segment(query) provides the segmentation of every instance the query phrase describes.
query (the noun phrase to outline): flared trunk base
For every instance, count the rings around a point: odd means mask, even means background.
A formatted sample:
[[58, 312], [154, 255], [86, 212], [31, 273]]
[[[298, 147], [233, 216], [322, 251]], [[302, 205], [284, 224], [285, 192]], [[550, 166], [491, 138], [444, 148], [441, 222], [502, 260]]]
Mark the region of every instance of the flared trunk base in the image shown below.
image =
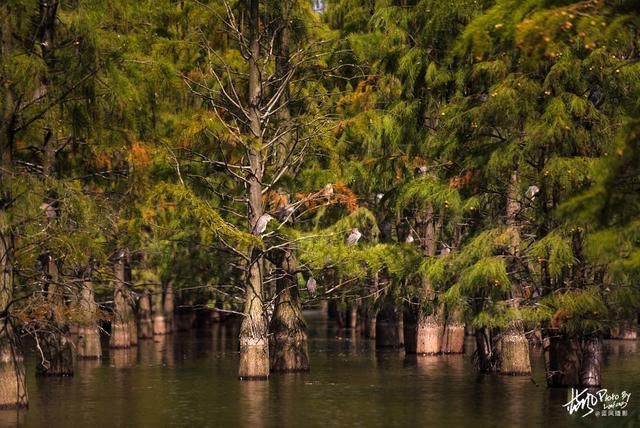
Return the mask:
[[462, 324], [448, 324], [444, 330], [444, 335], [442, 349], [443, 353], [448, 354], [460, 354], [464, 353], [465, 331], [465, 326]]
[[515, 376], [522, 375], [531, 375], [531, 367], [528, 341], [525, 335], [518, 331], [507, 331], [500, 337], [498, 345], [498, 372], [502, 375], [511, 375]]
[[28, 398], [26, 388], [25, 371], [23, 358], [21, 353], [15, 344], [7, 337], [0, 338], [0, 410], [7, 409], [16, 409], [28, 407]]
[[110, 348], [121, 349], [130, 347], [130, 328], [128, 323], [114, 322], [112, 325], [111, 335], [109, 344]]
[[80, 326], [78, 330], [77, 349], [77, 357], [80, 359], [98, 359], [102, 357], [102, 351], [99, 331], [96, 326]]
[[45, 360], [40, 360], [36, 369], [37, 376], [58, 377], [73, 376], [74, 372], [73, 364], [74, 356], [73, 344], [67, 335], [54, 335], [48, 334], [38, 339], [39, 345], [42, 351], [42, 356]]
[[416, 327], [416, 354], [423, 355], [436, 355], [441, 353], [442, 349], [444, 330], [444, 326], [439, 322], [435, 316], [429, 315], [430, 316], [419, 317], [418, 323]]
[[239, 380], [264, 380], [268, 379], [270, 370], [269, 349], [267, 338], [240, 338], [240, 361], [238, 375]]
[[300, 330], [294, 330], [290, 331], [283, 331], [274, 333], [272, 345], [270, 350], [271, 366], [271, 372], [302, 372], [309, 371], [310, 366], [309, 361], [307, 336], [305, 332]]

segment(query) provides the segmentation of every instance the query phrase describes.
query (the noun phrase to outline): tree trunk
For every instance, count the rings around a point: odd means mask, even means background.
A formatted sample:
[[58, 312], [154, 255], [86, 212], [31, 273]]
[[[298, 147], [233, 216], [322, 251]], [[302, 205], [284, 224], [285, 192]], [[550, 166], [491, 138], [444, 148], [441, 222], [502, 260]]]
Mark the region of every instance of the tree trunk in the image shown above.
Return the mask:
[[[496, 349], [499, 373], [506, 375], [530, 375], [531, 369], [528, 340], [524, 334], [524, 329], [521, 321], [513, 320], [501, 335]], [[509, 246], [511, 270], [517, 271], [519, 260], [519, 248], [521, 240], [520, 233], [520, 216], [521, 206], [519, 194], [519, 179], [518, 174], [515, 170], [511, 172], [507, 195], [506, 222], [511, 231], [511, 241]], [[514, 309], [518, 308], [523, 296], [522, 285], [516, 275], [511, 279], [510, 296], [510, 304]]]
[[131, 346], [130, 337], [130, 328], [129, 321], [130, 311], [128, 308], [128, 290], [126, 284], [126, 264], [128, 257], [128, 250], [123, 248], [119, 253], [114, 266], [115, 275], [114, 288], [114, 304], [111, 333], [110, 344], [110, 348], [127, 348]]
[[[8, 214], [4, 206], [0, 206], [0, 313], [4, 315], [0, 316], [0, 409], [25, 408], [28, 404], [24, 363], [17, 337], [11, 324], [9, 310], [13, 297], [13, 279], [14, 245]], [[0, 103], [0, 184], [0, 197], [5, 201], [12, 201], [12, 185], [14, 137], [14, 99], [10, 81], [2, 80]], [[0, 58], [10, 58], [12, 54], [12, 11], [4, 1], [0, 6], [0, 20], [3, 24], [0, 28]]]
[[[259, 249], [254, 247], [250, 249], [250, 261], [247, 267], [245, 283], [246, 291], [245, 297], [244, 314], [240, 332], [240, 355], [239, 376], [241, 380], [268, 379], [270, 364], [268, 334], [268, 324], [264, 308], [263, 295], [263, 280], [261, 268], [263, 255]], [[255, 142], [247, 145], [250, 170], [246, 178], [248, 193], [248, 217], [250, 230], [253, 230], [263, 213], [262, 184], [263, 161], [260, 144], [262, 137], [262, 127], [259, 108], [261, 93], [259, 61], [260, 52], [259, 37], [259, 0], [248, 0], [249, 56], [249, 87], [248, 95], [249, 106], [248, 110], [250, 131]]]
[[455, 306], [450, 312], [447, 319], [444, 334], [442, 351], [446, 354], [459, 354], [464, 353], [465, 329], [464, 318], [462, 308]]
[[354, 330], [357, 328], [358, 322], [358, 306], [356, 302], [353, 302], [350, 306], [350, 313], [349, 320], [350, 324], [349, 324], [351, 329]]
[[149, 290], [149, 288], [145, 286], [145, 287], [140, 298], [138, 315], [139, 321], [139, 339], [151, 339], [153, 336], [153, 323], [151, 311], [151, 296]]
[[286, 372], [309, 371], [308, 343], [306, 329], [306, 324], [302, 315], [301, 303], [299, 297], [298, 284], [296, 275], [297, 265], [296, 257], [292, 251], [286, 249], [280, 261], [280, 268], [278, 274], [282, 276], [277, 281], [277, 294], [274, 313], [271, 321], [270, 330], [272, 339], [270, 352], [271, 352], [271, 372]]
[[97, 307], [95, 302], [91, 276], [91, 269], [87, 269], [84, 275], [81, 293], [80, 294], [80, 309], [84, 318], [79, 324], [77, 344], [77, 357], [83, 359], [96, 359], [101, 358], [102, 353], [99, 330], [97, 323]]
[[[444, 326], [443, 315], [441, 305], [437, 305], [434, 287], [429, 279], [425, 275], [421, 278], [422, 284], [422, 294], [420, 297], [421, 304], [418, 310], [416, 325], [416, 353], [426, 355], [435, 355], [441, 353], [442, 349], [442, 341], [444, 333]], [[435, 257], [437, 249], [437, 236], [439, 229], [436, 225], [433, 206], [428, 206], [425, 218], [421, 219], [424, 228], [422, 243], [425, 257]]]
[[64, 316], [64, 301], [63, 288], [60, 282], [58, 266], [56, 261], [52, 255], [47, 253], [44, 273], [46, 296], [49, 307], [48, 324], [45, 329], [37, 332], [37, 340], [42, 353], [36, 369], [37, 376], [71, 376], [75, 373], [73, 367], [74, 353], [74, 347], [69, 335], [68, 327], [65, 323]]
[[479, 371], [482, 373], [490, 373], [496, 371], [496, 357], [493, 351], [493, 341], [491, 331], [487, 328], [475, 328], [476, 349], [477, 363]]
[[543, 344], [547, 382], [549, 387], [599, 387], [601, 383], [602, 349], [602, 341], [598, 335], [588, 335], [582, 338], [578, 338], [554, 331], [548, 331], [544, 339]]
[[175, 314], [174, 316], [175, 308], [175, 298], [174, 294], [173, 285], [170, 280], [167, 284], [164, 297], [164, 304], [163, 308], [167, 334], [171, 334], [176, 330], [175, 325]]
[[152, 299], [153, 328], [153, 335], [165, 335], [169, 333], [167, 329], [167, 325], [164, 311], [163, 292], [163, 288], [161, 284], [155, 284]]
[[638, 324], [636, 319], [629, 319], [631, 320], [619, 321], [615, 322], [610, 331], [610, 335], [611, 339], [624, 340], [636, 340], [638, 336], [637, 337]]

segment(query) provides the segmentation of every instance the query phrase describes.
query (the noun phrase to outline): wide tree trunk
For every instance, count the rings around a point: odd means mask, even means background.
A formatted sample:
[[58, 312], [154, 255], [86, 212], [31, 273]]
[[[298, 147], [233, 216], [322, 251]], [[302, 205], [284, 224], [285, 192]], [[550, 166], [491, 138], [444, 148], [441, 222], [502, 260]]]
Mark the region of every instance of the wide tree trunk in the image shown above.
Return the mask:
[[636, 340], [638, 336], [637, 333], [638, 327], [638, 323], [636, 319], [629, 319], [631, 320], [620, 321], [616, 321], [610, 330], [610, 338], [618, 340]]
[[281, 277], [277, 279], [275, 309], [270, 323], [271, 342], [270, 355], [272, 372], [286, 372], [309, 371], [308, 343], [306, 329], [306, 324], [303, 317], [298, 288], [298, 283], [296, 275], [297, 263], [294, 253], [286, 249], [280, 260], [280, 268], [278, 273]]
[[459, 354], [464, 353], [465, 331], [464, 317], [462, 308], [456, 306], [449, 311], [444, 332], [442, 352], [446, 354]]
[[130, 335], [131, 331], [129, 321], [130, 311], [128, 307], [128, 288], [126, 284], [126, 266], [128, 259], [128, 249], [123, 249], [118, 254], [114, 267], [115, 278], [114, 285], [114, 303], [110, 342], [109, 345], [112, 348], [127, 348], [131, 346]]
[[597, 335], [586, 335], [582, 337], [572, 336], [551, 330], [547, 332], [543, 341], [544, 354], [547, 384], [551, 387], [599, 387], [601, 383], [602, 349], [602, 339]]
[[95, 301], [90, 268], [87, 268], [84, 273], [79, 305], [83, 319], [78, 323], [77, 350], [77, 357], [81, 359], [97, 359], [102, 357], [102, 351], [100, 337], [97, 321], [97, 306]]

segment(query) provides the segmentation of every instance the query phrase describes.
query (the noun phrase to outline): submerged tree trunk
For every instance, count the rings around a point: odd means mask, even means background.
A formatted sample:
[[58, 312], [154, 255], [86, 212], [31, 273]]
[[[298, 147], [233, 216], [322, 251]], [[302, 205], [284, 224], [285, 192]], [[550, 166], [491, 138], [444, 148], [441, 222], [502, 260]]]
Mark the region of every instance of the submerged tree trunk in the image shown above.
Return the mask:
[[152, 298], [151, 299], [152, 303], [152, 307], [153, 335], [165, 335], [169, 333], [167, 329], [166, 318], [165, 319], [163, 296], [163, 288], [161, 284], [155, 284], [153, 290]]
[[145, 287], [140, 298], [139, 305], [138, 317], [139, 321], [139, 339], [149, 339], [153, 337], [153, 322], [151, 310], [151, 296], [149, 290], [149, 288], [145, 286]]
[[588, 335], [581, 337], [576, 337], [558, 332], [550, 331], [544, 339], [543, 344], [547, 384], [551, 387], [599, 387], [601, 383], [602, 349], [602, 339], [597, 335]]
[[615, 322], [610, 331], [610, 335], [611, 339], [622, 340], [636, 340], [637, 338], [638, 323], [636, 319], [629, 319], [631, 320], [619, 321]]
[[449, 312], [446, 323], [444, 334], [442, 351], [446, 354], [459, 354], [464, 352], [465, 330], [464, 317], [462, 308], [456, 306]]
[[110, 342], [109, 344], [111, 348], [127, 348], [131, 346], [130, 337], [130, 331], [129, 318], [130, 312], [128, 308], [128, 290], [126, 284], [126, 266], [128, 259], [128, 249], [123, 249], [118, 254], [114, 267], [115, 274], [114, 289], [114, 304]]
[[[512, 320], [509, 325], [499, 337], [496, 349], [499, 373], [505, 375], [530, 375], [531, 367], [529, 351], [529, 343], [524, 333], [524, 328], [520, 320]], [[510, 255], [509, 255], [511, 270], [517, 271], [519, 260], [519, 249], [521, 241], [520, 230], [520, 216], [521, 206], [519, 194], [519, 179], [518, 174], [515, 170], [511, 172], [507, 195], [506, 221], [511, 233], [511, 241], [509, 247]], [[518, 308], [523, 297], [522, 285], [516, 273], [511, 281], [510, 294], [510, 304], [514, 309]]]
[[476, 353], [477, 365], [480, 372], [483, 373], [490, 373], [496, 371], [496, 357], [493, 351], [493, 338], [490, 329], [486, 328], [475, 328]]
[[175, 330], [175, 323], [174, 314], [175, 308], [173, 284], [172, 281], [169, 281], [166, 286], [163, 305], [163, 309], [166, 327], [165, 328], [167, 334], [172, 334]]
[[57, 263], [51, 254], [47, 253], [43, 258], [45, 268], [44, 277], [46, 298], [49, 306], [49, 312], [47, 325], [35, 334], [42, 354], [37, 366], [37, 374], [41, 376], [71, 376], [75, 373], [73, 367], [74, 353], [74, 347], [69, 335], [68, 327], [65, 323], [64, 316], [65, 305], [62, 285], [60, 281]]
[[[416, 353], [424, 355], [435, 355], [441, 353], [442, 349], [442, 341], [444, 333], [443, 307], [436, 302], [435, 290], [429, 278], [423, 275], [421, 279], [422, 283], [422, 294], [419, 299], [421, 303], [418, 309], [416, 324]], [[433, 206], [428, 206], [426, 213], [426, 217], [421, 220], [424, 229], [422, 240], [423, 249], [425, 257], [435, 257], [437, 249], [437, 235], [440, 229], [436, 225]]]
[[286, 372], [309, 371], [308, 343], [306, 329], [306, 324], [303, 318], [296, 274], [297, 262], [294, 253], [286, 249], [280, 260], [280, 268], [278, 274], [282, 276], [276, 280], [277, 294], [273, 316], [270, 324], [271, 344], [270, 352], [272, 372]]
[[[246, 291], [245, 295], [244, 316], [241, 326], [240, 335], [240, 362], [238, 374], [241, 380], [268, 379], [270, 364], [268, 334], [268, 322], [264, 308], [263, 295], [263, 278], [261, 269], [263, 256], [259, 248], [254, 247], [249, 250], [250, 258], [247, 266], [245, 282]], [[249, 165], [249, 170], [246, 178], [248, 195], [248, 217], [250, 229], [253, 231], [264, 212], [262, 194], [262, 179], [264, 166], [261, 149], [258, 145], [262, 138], [263, 125], [261, 121], [259, 108], [261, 95], [259, 58], [260, 54], [259, 29], [259, 0], [248, 0], [248, 45], [249, 49], [248, 68], [248, 116], [251, 135], [256, 142], [247, 145]]]
[[78, 327], [77, 352], [77, 357], [83, 359], [97, 359], [102, 357], [102, 351], [100, 337], [97, 321], [97, 306], [94, 297], [93, 285], [91, 278], [92, 273], [91, 268], [87, 268], [84, 273], [79, 305], [83, 318]]
[[[0, 207], [0, 385], [0, 409], [25, 408], [28, 404], [24, 363], [18, 340], [11, 322], [9, 309], [13, 299], [13, 285], [14, 243], [6, 207], [3, 203]], [[14, 98], [10, 82], [4, 80], [0, 89], [2, 95], [0, 102], [0, 197], [5, 201], [12, 201], [12, 184], [14, 137]], [[9, 58], [12, 54], [12, 11], [7, 3], [3, 2], [0, 6], [0, 20], [3, 24], [0, 28], [0, 58]]]

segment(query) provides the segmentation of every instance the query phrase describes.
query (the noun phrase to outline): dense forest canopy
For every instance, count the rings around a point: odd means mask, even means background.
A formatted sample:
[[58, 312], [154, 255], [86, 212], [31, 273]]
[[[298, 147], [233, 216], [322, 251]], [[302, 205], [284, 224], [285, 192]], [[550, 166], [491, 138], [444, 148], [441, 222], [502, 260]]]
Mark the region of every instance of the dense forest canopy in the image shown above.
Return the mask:
[[[0, 306], [3, 322], [0, 337], [0, 387], [0, 407], [27, 405], [19, 337], [27, 333], [38, 341], [44, 375], [72, 374], [71, 356], [100, 357], [99, 324], [111, 323], [111, 346], [127, 348], [143, 338], [172, 331], [174, 305], [242, 316], [239, 378], [266, 378], [270, 372], [308, 370], [306, 326], [301, 309], [329, 300], [341, 316], [404, 321], [406, 352], [429, 354], [461, 352], [465, 324], [475, 328], [478, 368], [485, 373], [529, 374], [528, 344], [534, 336], [545, 342], [549, 385], [600, 385], [601, 337], [627, 331], [640, 310], [640, 37], [640, 9], [634, 0], [454, 0], [198, 0], [4, 0], [0, 6]], [[72, 334], [80, 330], [80, 342], [72, 346]]]

